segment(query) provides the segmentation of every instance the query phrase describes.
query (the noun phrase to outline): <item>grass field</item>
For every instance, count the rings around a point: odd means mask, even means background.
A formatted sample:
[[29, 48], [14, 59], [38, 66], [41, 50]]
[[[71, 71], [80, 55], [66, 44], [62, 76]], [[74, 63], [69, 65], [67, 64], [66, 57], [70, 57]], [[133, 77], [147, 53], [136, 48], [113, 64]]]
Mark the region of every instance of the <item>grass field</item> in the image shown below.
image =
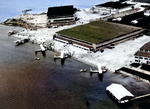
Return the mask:
[[125, 25], [113, 23], [112, 22], [108, 22], [100, 20], [101, 21], [95, 21], [85, 25], [78, 26], [73, 28], [60, 31], [57, 33], [72, 37], [86, 41], [97, 44], [97, 43], [110, 39], [114, 38], [121, 35], [129, 33], [135, 30], [139, 29], [140, 28]]

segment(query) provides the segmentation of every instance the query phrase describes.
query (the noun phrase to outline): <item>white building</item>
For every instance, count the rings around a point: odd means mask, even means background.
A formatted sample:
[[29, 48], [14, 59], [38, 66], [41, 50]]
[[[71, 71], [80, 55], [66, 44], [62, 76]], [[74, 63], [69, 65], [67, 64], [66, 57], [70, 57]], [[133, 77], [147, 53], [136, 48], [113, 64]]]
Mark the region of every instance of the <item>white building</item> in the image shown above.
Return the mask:
[[115, 100], [119, 103], [125, 103], [129, 102], [130, 99], [134, 97], [134, 95], [132, 94], [120, 84], [118, 84], [112, 83], [111, 85], [106, 88], [106, 92], [107, 90], [109, 94], [113, 97], [114, 97]]
[[150, 42], [147, 43], [140, 48], [138, 52], [136, 52], [134, 56], [135, 56], [135, 61], [136, 63], [145, 64], [150, 64]]

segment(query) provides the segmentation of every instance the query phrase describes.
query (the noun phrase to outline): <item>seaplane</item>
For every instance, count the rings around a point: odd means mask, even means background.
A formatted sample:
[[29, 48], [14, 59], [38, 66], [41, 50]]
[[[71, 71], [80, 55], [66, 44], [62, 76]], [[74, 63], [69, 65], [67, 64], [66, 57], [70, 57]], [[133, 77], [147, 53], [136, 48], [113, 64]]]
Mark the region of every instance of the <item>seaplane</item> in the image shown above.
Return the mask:
[[74, 54], [74, 52], [72, 53], [68, 51], [62, 50], [61, 49], [60, 53], [58, 53], [56, 54], [55, 52], [54, 57], [56, 59], [62, 59], [73, 56]]
[[[43, 57], [46, 57], [45, 51], [46, 53], [47, 48], [43, 46], [45, 45], [41, 44], [40, 45], [40, 49], [36, 49], [35, 52], [36, 57], [37, 55], [37, 53], [40, 52], [42, 53]], [[41, 58], [36, 58], [34, 59], [39, 60]]]
[[54, 47], [54, 43], [50, 42], [51, 43], [41, 43], [40, 45], [40, 49], [35, 49], [35, 54], [37, 58], [34, 59], [39, 60], [41, 59], [37, 57], [37, 53], [40, 52], [41, 52], [44, 58], [46, 57], [46, 53], [44, 53], [48, 50], [52, 51], [53, 49], [54, 51], [53, 45]]
[[90, 73], [97, 73], [101, 74], [107, 71], [107, 69], [103, 66], [98, 65], [98, 69], [96, 70], [92, 70], [90, 67]]
[[61, 63], [63, 66], [65, 59], [69, 57], [69, 59], [72, 55], [73, 57], [74, 51], [71, 55], [71, 52], [68, 51], [68, 52], [64, 50], [61, 50], [60, 53], [54, 53], [54, 61], [56, 61], [56, 59], [61, 59]]
[[107, 71], [107, 69], [103, 66], [98, 65], [98, 69], [96, 70], [92, 70], [90, 67], [90, 75], [92, 76], [93, 73], [98, 73], [99, 80], [102, 81], [103, 79], [103, 73]]

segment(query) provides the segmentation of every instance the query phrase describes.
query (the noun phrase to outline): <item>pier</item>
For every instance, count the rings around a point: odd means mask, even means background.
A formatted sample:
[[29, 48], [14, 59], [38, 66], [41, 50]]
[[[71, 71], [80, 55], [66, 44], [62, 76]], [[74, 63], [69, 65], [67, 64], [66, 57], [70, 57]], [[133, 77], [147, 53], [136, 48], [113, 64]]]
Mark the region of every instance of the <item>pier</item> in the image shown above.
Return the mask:
[[124, 67], [123, 67], [117, 70], [117, 72], [127, 75], [128, 75], [137, 79], [141, 80], [145, 82], [150, 83], [149, 80], [150, 82], [150, 72], [142, 69], [140, 69], [141, 66], [138, 67], [140, 68], [130, 67], [126, 67], [128, 66]]
[[132, 98], [131, 101], [139, 99], [146, 97], [149, 97], [150, 95], [150, 94], [145, 94], [147, 95], [143, 95]]

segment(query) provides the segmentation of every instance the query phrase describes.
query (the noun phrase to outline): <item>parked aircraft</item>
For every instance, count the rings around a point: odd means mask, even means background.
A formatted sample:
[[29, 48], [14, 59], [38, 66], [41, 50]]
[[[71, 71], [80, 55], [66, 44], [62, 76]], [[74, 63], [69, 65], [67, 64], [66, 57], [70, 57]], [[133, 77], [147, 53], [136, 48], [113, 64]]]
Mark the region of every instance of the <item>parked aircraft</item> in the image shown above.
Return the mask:
[[[52, 43], [46, 43], [40, 44], [40, 49], [35, 49], [35, 54], [37, 57], [37, 53], [40, 52], [42, 53], [43, 57], [46, 57], [46, 51], [48, 50], [52, 51], [50, 50], [54, 50], [53, 45], [55, 44], [51, 42]], [[37, 59], [37, 58], [36, 57], [36, 59]], [[38, 60], [39, 60], [39, 59], [38, 58]]]
[[98, 73], [99, 82], [100, 81], [104, 80], [103, 79], [103, 73], [107, 71], [107, 69], [103, 66], [98, 65], [98, 69], [96, 70], [92, 70], [90, 67], [90, 75], [92, 76], [93, 73]]
[[98, 65], [98, 69], [96, 70], [92, 70], [90, 67], [90, 73], [97, 73], [102, 74], [102, 73], [107, 71], [107, 69], [103, 66]]
[[55, 51], [54, 56], [54, 61], [58, 60], [56, 59], [61, 59], [61, 63], [63, 66], [65, 59], [69, 57], [69, 58], [74, 55], [74, 51], [72, 54], [68, 51], [62, 50], [61, 49], [60, 53], [56, 53]]
[[47, 49], [42, 45], [44, 44], [40, 44], [40, 49], [36, 49], [35, 51], [35, 55], [37, 56], [37, 53], [40, 52], [42, 53], [43, 57], [46, 57], [46, 53], [45, 53]]

